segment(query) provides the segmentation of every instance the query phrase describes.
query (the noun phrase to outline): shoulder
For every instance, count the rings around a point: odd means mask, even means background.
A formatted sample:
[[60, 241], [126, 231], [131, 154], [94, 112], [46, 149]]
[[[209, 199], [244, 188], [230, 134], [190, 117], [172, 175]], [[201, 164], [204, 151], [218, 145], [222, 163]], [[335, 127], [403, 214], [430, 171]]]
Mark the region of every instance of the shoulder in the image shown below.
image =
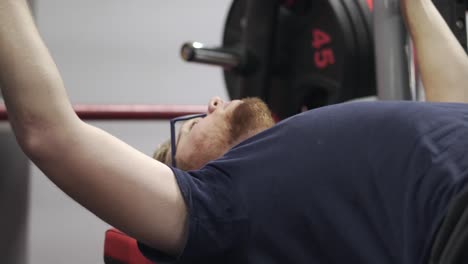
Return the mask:
[[293, 117], [290, 121], [295, 122], [309, 122], [318, 123], [322, 125], [329, 123], [338, 124], [355, 124], [350, 127], [359, 127], [359, 125], [376, 125], [384, 123], [390, 124], [395, 127], [407, 125], [413, 127], [419, 124], [432, 124], [442, 120], [447, 121], [448, 116], [451, 122], [456, 120], [465, 121], [468, 114], [468, 104], [454, 103], [435, 103], [423, 102], [401, 101], [376, 101], [374, 102], [352, 102], [333, 105], [311, 110]]
[[373, 101], [371, 102], [353, 102], [337, 104], [311, 110], [304, 113], [307, 114], [315, 115], [334, 114], [348, 116], [356, 115], [359, 116], [376, 116], [388, 114], [392, 114], [392, 115], [400, 113], [411, 114], [407, 117], [411, 117], [415, 114], [422, 113], [432, 113], [439, 112], [437, 113], [448, 112], [468, 112], [468, 104], [458, 103], [442, 103], [426, 102], [404, 101]]
[[185, 263], [185, 260], [196, 263], [201, 262], [210, 262], [205, 259], [223, 259], [225, 252], [233, 245], [242, 245], [241, 241], [245, 240], [247, 229], [248, 215], [245, 207], [230, 176], [212, 165], [208, 165], [199, 170], [189, 171], [184, 171], [177, 169], [173, 169], [175, 175], [187, 207], [188, 213], [188, 236], [187, 243], [180, 257], [181, 262]]

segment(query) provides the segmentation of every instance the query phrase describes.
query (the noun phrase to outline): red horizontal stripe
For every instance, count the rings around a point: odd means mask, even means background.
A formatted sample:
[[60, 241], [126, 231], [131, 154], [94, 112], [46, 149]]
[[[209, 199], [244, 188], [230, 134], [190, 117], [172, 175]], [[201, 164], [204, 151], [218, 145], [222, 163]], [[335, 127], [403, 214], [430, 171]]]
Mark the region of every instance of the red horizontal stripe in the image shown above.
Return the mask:
[[[166, 120], [183, 115], [199, 113], [203, 113], [207, 111], [207, 105], [90, 105], [79, 104], [73, 106], [74, 110], [81, 119], [86, 120]], [[0, 120], [7, 120], [7, 112], [4, 105], [0, 105]]]

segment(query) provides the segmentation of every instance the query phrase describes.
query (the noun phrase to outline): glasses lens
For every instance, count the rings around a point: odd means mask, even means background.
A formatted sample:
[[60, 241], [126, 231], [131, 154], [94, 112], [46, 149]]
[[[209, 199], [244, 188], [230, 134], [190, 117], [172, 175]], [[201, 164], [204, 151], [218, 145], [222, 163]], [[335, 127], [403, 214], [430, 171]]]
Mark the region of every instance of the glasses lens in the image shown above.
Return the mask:
[[175, 127], [175, 133], [174, 137], [175, 136], [176, 143], [177, 145], [177, 141], [179, 137], [180, 133], [181, 130], [183, 125], [188, 121], [184, 120], [182, 121], [176, 121], [174, 125]]
[[173, 167], [176, 167], [175, 156], [176, 151], [177, 147], [177, 142], [182, 129], [183, 129], [183, 125], [189, 120], [196, 118], [202, 118], [206, 116], [206, 114], [195, 114], [197, 115], [192, 115], [179, 117], [171, 120], [171, 145], [172, 159], [172, 163]]

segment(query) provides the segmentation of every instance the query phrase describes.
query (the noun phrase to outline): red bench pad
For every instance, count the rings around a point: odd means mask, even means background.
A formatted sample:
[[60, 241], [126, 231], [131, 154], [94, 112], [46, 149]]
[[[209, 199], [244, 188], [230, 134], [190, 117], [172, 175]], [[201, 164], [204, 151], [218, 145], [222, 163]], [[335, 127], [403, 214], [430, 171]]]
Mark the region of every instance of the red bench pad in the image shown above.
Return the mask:
[[104, 250], [104, 262], [107, 264], [155, 264], [143, 256], [138, 247], [136, 240], [128, 236], [116, 229], [111, 229], [106, 231], [105, 235]]

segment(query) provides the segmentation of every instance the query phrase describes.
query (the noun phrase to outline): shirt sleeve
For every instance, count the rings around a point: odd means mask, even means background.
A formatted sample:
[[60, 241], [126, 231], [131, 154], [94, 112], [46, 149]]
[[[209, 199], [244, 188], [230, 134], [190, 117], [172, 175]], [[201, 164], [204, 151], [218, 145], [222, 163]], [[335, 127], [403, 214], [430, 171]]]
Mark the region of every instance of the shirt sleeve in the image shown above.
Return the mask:
[[209, 165], [198, 171], [194, 171], [186, 172], [173, 168], [174, 173], [188, 210], [188, 235], [185, 247], [179, 256], [173, 257], [164, 254], [156, 249], [152, 249], [142, 243], [138, 243], [141, 251], [147, 258], [160, 264], [165, 263], [191, 263], [200, 261], [208, 263], [217, 260], [230, 253], [241, 245], [246, 236], [247, 226], [247, 214], [230, 176], [223, 172]]

